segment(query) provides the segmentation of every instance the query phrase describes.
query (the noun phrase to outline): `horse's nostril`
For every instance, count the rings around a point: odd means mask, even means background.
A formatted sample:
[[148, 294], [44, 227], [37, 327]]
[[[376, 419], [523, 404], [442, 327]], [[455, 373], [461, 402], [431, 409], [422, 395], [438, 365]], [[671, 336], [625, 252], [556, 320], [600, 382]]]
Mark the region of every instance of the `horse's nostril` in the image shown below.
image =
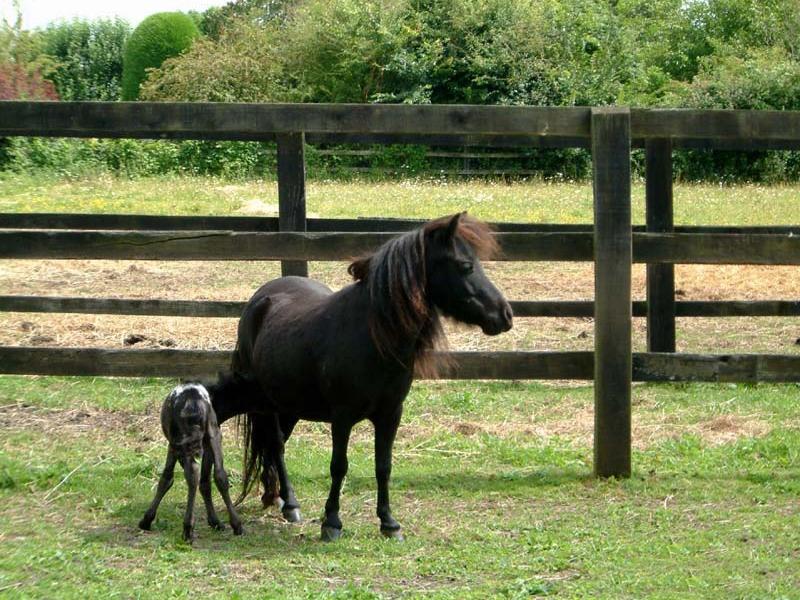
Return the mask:
[[506, 323], [510, 328], [513, 321], [513, 311], [508, 303], [503, 310], [503, 316]]

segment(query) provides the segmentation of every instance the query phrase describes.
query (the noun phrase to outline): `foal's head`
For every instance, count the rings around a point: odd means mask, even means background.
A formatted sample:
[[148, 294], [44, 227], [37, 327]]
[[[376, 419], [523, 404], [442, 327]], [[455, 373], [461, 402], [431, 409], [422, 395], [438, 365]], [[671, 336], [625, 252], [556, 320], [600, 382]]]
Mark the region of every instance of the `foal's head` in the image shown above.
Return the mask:
[[436, 348], [443, 339], [439, 313], [459, 321], [478, 326], [488, 335], [496, 335], [510, 329], [512, 325], [512, 311], [507, 301], [486, 276], [480, 262], [480, 258], [489, 258], [499, 250], [488, 225], [462, 213], [432, 221], [421, 228], [404, 234], [388, 242], [373, 254], [352, 263], [348, 271], [369, 290], [371, 301], [370, 328], [373, 339], [381, 352], [390, 354], [407, 340], [416, 339], [416, 359], [426, 351]]

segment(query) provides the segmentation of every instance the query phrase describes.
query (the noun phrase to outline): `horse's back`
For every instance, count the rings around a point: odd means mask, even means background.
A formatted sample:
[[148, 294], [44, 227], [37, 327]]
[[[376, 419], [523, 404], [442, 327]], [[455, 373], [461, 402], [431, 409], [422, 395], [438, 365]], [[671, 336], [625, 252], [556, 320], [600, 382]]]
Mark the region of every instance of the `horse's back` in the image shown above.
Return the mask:
[[246, 305], [239, 322], [237, 345], [233, 361], [233, 371], [240, 373], [253, 373], [253, 356], [257, 338], [267, 320], [267, 327], [272, 323], [288, 320], [302, 314], [332, 294], [331, 289], [320, 282], [303, 277], [288, 276], [268, 281], [256, 291]]

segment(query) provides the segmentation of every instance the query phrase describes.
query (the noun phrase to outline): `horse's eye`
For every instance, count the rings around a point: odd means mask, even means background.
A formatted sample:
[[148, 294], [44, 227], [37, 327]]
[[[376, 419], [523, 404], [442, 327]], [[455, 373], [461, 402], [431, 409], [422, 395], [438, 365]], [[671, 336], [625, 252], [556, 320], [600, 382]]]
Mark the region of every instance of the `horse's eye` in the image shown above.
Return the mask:
[[473, 272], [474, 266], [472, 262], [467, 261], [459, 262], [459, 270], [462, 274], [467, 275]]

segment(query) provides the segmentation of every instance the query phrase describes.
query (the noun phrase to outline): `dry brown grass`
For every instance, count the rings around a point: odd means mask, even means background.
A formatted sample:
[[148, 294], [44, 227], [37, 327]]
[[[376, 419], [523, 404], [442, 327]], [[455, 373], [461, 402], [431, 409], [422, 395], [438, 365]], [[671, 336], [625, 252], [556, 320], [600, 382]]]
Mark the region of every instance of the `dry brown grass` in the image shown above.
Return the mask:
[[[279, 275], [279, 265], [270, 262], [36, 261], [4, 261], [0, 268], [0, 293], [8, 294], [209, 300], [246, 300], [260, 284]], [[215, 319], [65, 314], [1, 313], [0, 318], [0, 345], [18, 345], [123, 347], [125, 337], [134, 333], [146, 338], [135, 347], [159, 347], [231, 349], [235, 342], [235, 319]], [[794, 267], [679, 265], [675, 273], [679, 299], [791, 299], [800, 297], [800, 280]], [[704, 352], [741, 352], [752, 351], [788, 353], [800, 350], [795, 344], [800, 332], [795, 320], [783, 318], [748, 318], [700, 319], [679, 319], [678, 350]], [[463, 350], [547, 350], [590, 350], [593, 346], [593, 325], [591, 319], [518, 319], [514, 329], [505, 335], [489, 339], [473, 329], [450, 325], [447, 330], [451, 348]], [[593, 265], [589, 263], [492, 263], [486, 271], [510, 299], [547, 299], [584, 300], [593, 298]], [[311, 275], [338, 289], [349, 282], [344, 263], [311, 263]], [[645, 266], [633, 266], [633, 296], [642, 300], [645, 295]], [[634, 346], [637, 351], [645, 348], [645, 320], [634, 320]]]

